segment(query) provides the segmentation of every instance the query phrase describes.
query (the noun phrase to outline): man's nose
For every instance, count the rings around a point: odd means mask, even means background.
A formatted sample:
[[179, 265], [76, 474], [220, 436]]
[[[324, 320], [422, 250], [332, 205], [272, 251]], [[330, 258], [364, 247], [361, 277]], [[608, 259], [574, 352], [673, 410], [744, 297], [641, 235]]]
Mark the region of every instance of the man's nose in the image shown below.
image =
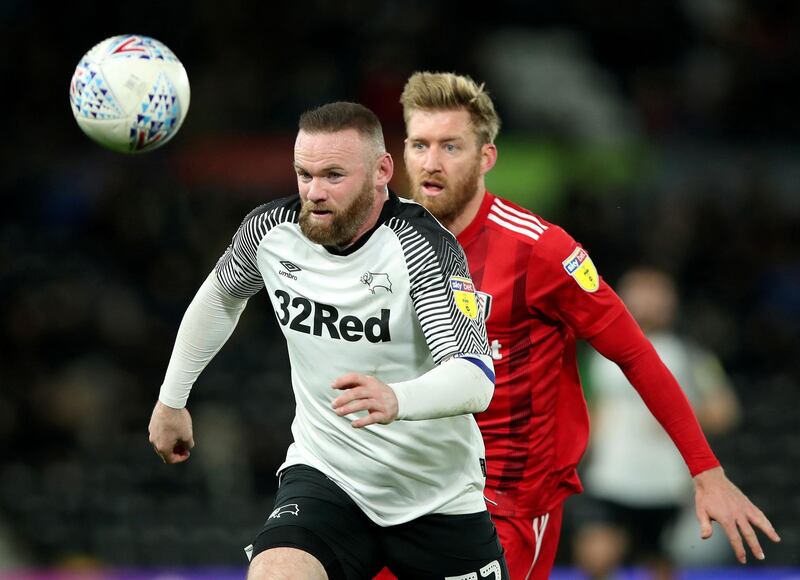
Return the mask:
[[309, 201], [317, 202], [324, 201], [327, 197], [327, 193], [325, 189], [324, 185], [321, 180], [316, 178], [312, 178], [308, 185], [308, 191], [306, 197]]
[[425, 154], [423, 161], [422, 167], [426, 172], [431, 173], [435, 173], [441, 170], [441, 166], [438, 152], [433, 148], [429, 148]]

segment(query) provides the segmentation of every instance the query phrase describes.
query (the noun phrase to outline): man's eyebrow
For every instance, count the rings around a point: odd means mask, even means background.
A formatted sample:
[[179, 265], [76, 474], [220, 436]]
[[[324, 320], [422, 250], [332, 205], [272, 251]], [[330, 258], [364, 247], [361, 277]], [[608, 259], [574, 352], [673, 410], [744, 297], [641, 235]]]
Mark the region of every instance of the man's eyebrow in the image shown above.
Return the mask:
[[[462, 136], [458, 135], [452, 136], [446, 136], [441, 138], [435, 139], [437, 141], [444, 142], [459, 141], [463, 141], [466, 139]], [[407, 138], [411, 141], [429, 141], [434, 140], [423, 136], [414, 136], [412, 135]]]
[[[319, 172], [323, 173], [333, 171], [341, 172], [345, 172], [346, 170], [345, 168], [339, 165], [335, 164], [330, 164], [332, 165], [327, 165], [320, 168]], [[296, 170], [300, 170], [311, 173], [303, 165], [296, 161], [292, 163]]]

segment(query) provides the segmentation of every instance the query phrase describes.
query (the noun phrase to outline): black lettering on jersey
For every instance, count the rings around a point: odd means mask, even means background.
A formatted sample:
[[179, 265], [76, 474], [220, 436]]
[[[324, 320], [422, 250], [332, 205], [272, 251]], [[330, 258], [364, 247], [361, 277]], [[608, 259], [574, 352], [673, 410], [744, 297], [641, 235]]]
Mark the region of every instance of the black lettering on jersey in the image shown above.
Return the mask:
[[335, 323], [338, 318], [339, 313], [335, 307], [328, 305], [319, 303], [315, 303], [314, 314], [314, 324], [313, 333], [317, 336], [322, 336], [322, 326], [325, 325], [329, 335], [335, 339], [339, 339], [339, 334], [336, 328]]
[[361, 333], [363, 330], [363, 322], [358, 318], [352, 315], [348, 315], [343, 317], [340, 323], [341, 335], [344, 340], [352, 342], [358, 341], [361, 337]]
[[290, 326], [291, 329], [304, 333], [311, 334], [311, 326], [301, 323], [310, 315], [312, 308], [310, 301], [301, 297], [295, 297], [292, 301], [292, 306], [301, 310], [292, 320]]
[[370, 342], [385, 342], [389, 340], [389, 309], [381, 309], [381, 318], [371, 317], [366, 320], [364, 327], [364, 331], [365, 335]]
[[279, 307], [279, 310], [276, 314], [281, 325], [285, 326], [289, 322], [290, 316], [288, 306], [290, 302], [290, 298], [288, 294], [284, 291], [276, 291], [275, 294], [281, 303]]
[[[347, 315], [339, 318], [341, 312], [334, 306], [316, 302], [303, 297], [291, 297], [285, 290], [275, 290], [275, 295], [279, 302], [276, 314], [280, 324], [298, 332], [320, 336], [327, 336], [335, 340], [343, 339], [349, 342], [356, 342], [365, 337], [371, 343], [387, 342], [391, 340], [389, 327], [390, 317], [390, 309], [381, 309], [380, 316], [368, 317], [365, 322], [353, 315]], [[304, 322], [313, 312], [313, 325]]]

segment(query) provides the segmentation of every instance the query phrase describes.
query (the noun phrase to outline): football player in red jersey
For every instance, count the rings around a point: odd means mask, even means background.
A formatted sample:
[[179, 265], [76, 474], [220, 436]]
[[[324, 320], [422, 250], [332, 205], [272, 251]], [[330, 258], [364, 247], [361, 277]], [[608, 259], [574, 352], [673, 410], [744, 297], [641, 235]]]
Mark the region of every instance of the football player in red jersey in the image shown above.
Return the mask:
[[681, 452], [694, 482], [696, 509], [702, 539], [711, 536], [713, 519], [722, 526], [740, 563], [746, 561], [745, 543], [757, 559], [765, 558], [754, 529], [776, 542], [780, 538], [767, 518], [727, 477], [708, 444], [683, 392], [614, 291], [599, 275], [588, 253], [562, 228], [485, 190], [484, 177], [494, 166], [498, 153], [494, 142], [500, 123], [489, 95], [468, 76], [421, 72], [411, 75], [401, 96], [407, 133], [404, 158], [414, 199], [428, 208], [457, 238], [464, 248], [484, 313], [496, 371], [496, 390], [488, 410], [476, 416], [485, 439], [487, 458], [486, 498], [501, 539], [513, 579], [546, 579], [552, 569], [560, 531], [563, 500], [582, 489], [576, 470], [587, 443], [589, 423], [576, 363], [576, 339], [586, 339], [597, 351], [617, 363]]

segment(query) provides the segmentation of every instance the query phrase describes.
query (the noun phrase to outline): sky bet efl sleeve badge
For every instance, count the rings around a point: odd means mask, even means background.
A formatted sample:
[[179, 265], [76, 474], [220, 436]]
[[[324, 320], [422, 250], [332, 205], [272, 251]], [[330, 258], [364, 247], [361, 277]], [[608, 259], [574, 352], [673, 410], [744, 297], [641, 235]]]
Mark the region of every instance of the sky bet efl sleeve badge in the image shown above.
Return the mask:
[[478, 314], [478, 308], [474, 286], [471, 280], [467, 278], [454, 276], [450, 278], [450, 285], [454, 300], [461, 313], [471, 319], [475, 319]]
[[579, 285], [584, 290], [588, 292], [595, 292], [599, 287], [599, 276], [595, 267], [587, 252], [582, 247], [577, 247], [562, 263], [565, 270]]

